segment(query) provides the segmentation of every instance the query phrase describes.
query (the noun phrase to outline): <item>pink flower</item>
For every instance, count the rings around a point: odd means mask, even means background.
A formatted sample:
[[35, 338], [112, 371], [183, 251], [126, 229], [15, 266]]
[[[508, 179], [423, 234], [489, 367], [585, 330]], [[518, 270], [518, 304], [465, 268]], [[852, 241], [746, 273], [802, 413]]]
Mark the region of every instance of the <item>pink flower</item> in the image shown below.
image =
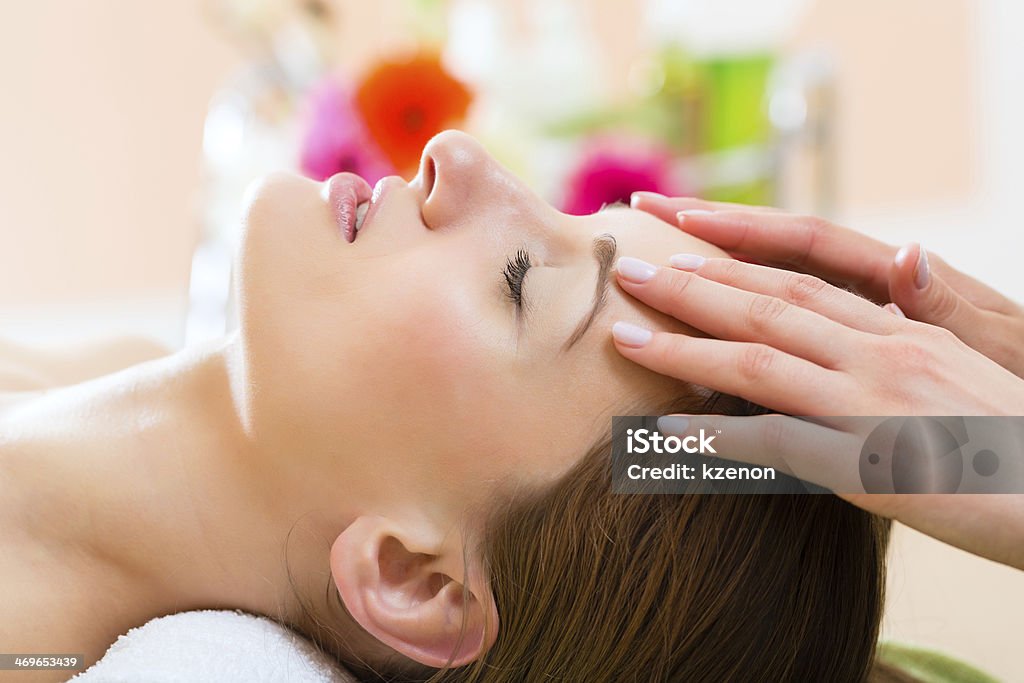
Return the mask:
[[346, 171], [358, 174], [372, 185], [382, 177], [395, 174], [395, 169], [370, 136], [355, 107], [350, 93], [333, 79], [328, 78], [312, 91], [309, 98], [305, 132], [301, 143], [300, 166], [303, 173], [316, 180], [323, 180], [339, 172]]
[[666, 150], [642, 141], [606, 138], [592, 141], [584, 151], [578, 164], [567, 179], [563, 211], [570, 214], [585, 215], [597, 211], [605, 204], [622, 201], [628, 204], [632, 191], [645, 190], [672, 195], [681, 193], [678, 186], [672, 179], [670, 153]]

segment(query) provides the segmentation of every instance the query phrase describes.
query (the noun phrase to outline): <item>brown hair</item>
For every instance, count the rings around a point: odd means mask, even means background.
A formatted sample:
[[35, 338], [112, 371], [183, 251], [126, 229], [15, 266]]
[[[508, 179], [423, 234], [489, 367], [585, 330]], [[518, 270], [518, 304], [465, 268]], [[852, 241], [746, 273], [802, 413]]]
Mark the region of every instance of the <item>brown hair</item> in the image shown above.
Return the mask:
[[[610, 485], [610, 438], [595, 445], [566, 475], [546, 489], [522, 493], [508, 505], [490, 514], [480, 548], [496, 599], [501, 624], [494, 646], [475, 663], [455, 669], [431, 670], [397, 667], [386, 673], [359, 670], [365, 680], [495, 683], [519, 681], [607, 682], [632, 681], [864, 681], [872, 665], [884, 596], [884, 560], [890, 523], [830, 495], [613, 495]], [[717, 394], [701, 406], [693, 394], [659, 412], [759, 413], [760, 407]]]

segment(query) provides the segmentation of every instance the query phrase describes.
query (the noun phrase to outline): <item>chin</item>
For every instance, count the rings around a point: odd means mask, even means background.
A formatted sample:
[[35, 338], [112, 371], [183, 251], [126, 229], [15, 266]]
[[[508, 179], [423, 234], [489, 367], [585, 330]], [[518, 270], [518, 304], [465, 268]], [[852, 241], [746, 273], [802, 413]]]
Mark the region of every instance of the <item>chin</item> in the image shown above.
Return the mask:
[[266, 307], [285, 308], [306, 301], [322, 298], [333, 291], [343, 253], [344, 242], [339, 238], [327, 205], [321, 194], [322, 184], [292, 173], [276, 172], [256, 180], [248, 187], [241, 215], [243, 231], [234, 266], [236, 278], [235, 291], [241, 324], [246, 316]]

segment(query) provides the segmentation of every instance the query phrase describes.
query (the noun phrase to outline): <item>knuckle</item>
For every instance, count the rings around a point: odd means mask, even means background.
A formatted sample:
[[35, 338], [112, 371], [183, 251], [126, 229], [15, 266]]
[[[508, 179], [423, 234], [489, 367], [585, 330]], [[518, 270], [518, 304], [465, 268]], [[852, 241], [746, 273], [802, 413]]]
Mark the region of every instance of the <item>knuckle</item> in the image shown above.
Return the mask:
[[811, 215], [804, 218], [803, 223], [808, 235], [811, 236], [817, 237], [833, 227], [832, 223], [826, 219], [819, 216]]
[[825, 281], [821, 279], [810, 275], [802, 274], [793, 274], [787, 278], [785, 285], [785, 295], [787, 300], [798, 305], [804, 305], [820, 298], [827, 285]]
[[781, 418], [770, 417], [764, 419], [760, 437], [762, 446], [765, 453], [775, 455], [784, 453], [788, 447], [792, 447], [792, 442], [788, 428]]
[[682, 301], [686, 297], [689, 286], [693, 279], [690, 274], [681, 272], [661, 269], [667, 281], [664, 283], [666, 294], [671, 301]]
[[650, 345], [649, 344], [650, 355], [655, 366], [661, 368], [676, 368], [681, 364], [677, 362], [678, 350], [676, 346], [677, 341], [673, 335], [668, 335], [656, 333]]
[[956, 318], [960, 308], [960, 303], [959, 298], [949, 288], [943, 288], [933, 301], [929, 313], [929, 318], [936, 322], [944, 322]]
[[920, 339], [913, 336], [901, 336], [892, 340], [885, 349], [884, 356], [901, 371], [908, 371], [913, 374], [927, 373], [932, 366], [933, 357], [926, 345], [922, 344]]
[[959, 339], [955, 333], [948, 328], [937, 325], [922, 324], [916, 331], [926, 340], [944, 345], [954, 343]]
[[828, 221], [817, 216], [801, 216], [795, 225], [800, 226], [797, 228], [796, 243], [800, 245], [790, 262], [794, 266], [801, 267], [805, 265], [813, 251], [822, 234], [828, 231], [832, 226]]
[[750, 302], [747, 309], [746, 318], [747, 325], [751, 328], [757, 330], [763, 330], [780, 317], [789, 306], [785, 301], [766, 295], [756, 295]]
[[741, 276], [741, 262], [731, 259], [716, 259], [714, 276], [719, 282], [728, 283], [733, 283], [738, 281]]
[[754, 344], [747, 347], [740, 353], [738, 361], [738, 371], [741, 377], [750, 382], [756, 382], [762, 380], [769, 372], [775, 362], [775, 351], [766, 345]]

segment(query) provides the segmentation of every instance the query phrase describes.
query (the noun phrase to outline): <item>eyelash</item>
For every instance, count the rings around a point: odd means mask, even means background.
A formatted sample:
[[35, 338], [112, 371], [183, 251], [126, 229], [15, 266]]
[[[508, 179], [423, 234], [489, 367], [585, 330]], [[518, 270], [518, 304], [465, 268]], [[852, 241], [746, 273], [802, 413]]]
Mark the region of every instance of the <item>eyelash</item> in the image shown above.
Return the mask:
[[523, 302], [522, 295], [522, 285], [527, 272], [532, 266], [531, 260], [529, 255], [525, 250], [521, 249], [516, 252], [515, 256], [509, 259], [504, 269], [503, 274], [506, 284], [508, 297], [517, 307], [521, 307]]

